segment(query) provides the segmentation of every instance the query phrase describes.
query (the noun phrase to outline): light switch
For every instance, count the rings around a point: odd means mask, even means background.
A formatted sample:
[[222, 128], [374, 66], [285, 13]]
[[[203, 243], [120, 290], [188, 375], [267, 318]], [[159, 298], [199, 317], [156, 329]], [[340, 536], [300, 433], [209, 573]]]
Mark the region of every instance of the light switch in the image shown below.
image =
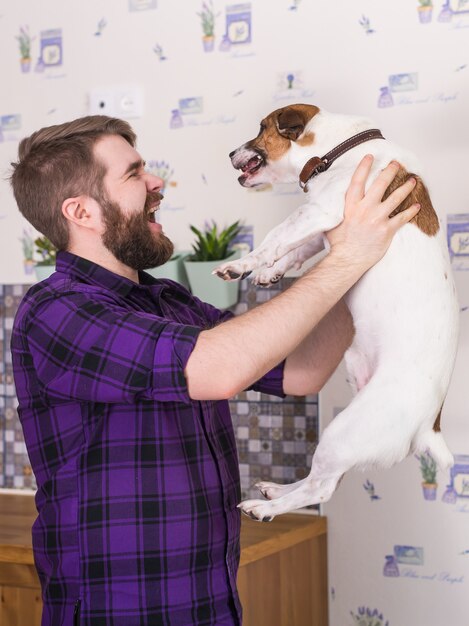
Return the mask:
[[90, 91], [89, 98], [89, 113], [92, 115], [104, 115], [127, 119], [138, 118], [143, 116], [144, 108], [144, 98], [142, 86], [134, 85], [118, 85], [106, 87], [98, 87]]

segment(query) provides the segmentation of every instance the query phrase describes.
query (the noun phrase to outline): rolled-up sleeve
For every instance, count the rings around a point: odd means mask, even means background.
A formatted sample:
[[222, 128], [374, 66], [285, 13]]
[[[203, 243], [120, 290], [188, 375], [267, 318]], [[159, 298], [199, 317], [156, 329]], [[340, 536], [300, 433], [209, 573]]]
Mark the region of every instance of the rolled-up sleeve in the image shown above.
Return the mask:
[[164, 401], [190, 402], [184, 370], [201, 328], [171, 321], [146, 312], [138, 312], [121, 307], [110, 301], [94, 300], [79, 293], [51, 299], [36, 308], [29, 321], [26, 334], [29, 350], [25, 349], [24, 357], [31, 360], [29, 366], [33, 368], [37, 385], [37, 393], [45, 397], [50, 404], [66, 402], [72, 400], [111, 403], [131, 403], [137, 398]]
[[248, 388], [251, 390], [259, 391], [263, 393], [284, 398], [286, 395], [283, 388], [283, 382], [285, 361], [283, 361], [269, 371], [261, 378]]

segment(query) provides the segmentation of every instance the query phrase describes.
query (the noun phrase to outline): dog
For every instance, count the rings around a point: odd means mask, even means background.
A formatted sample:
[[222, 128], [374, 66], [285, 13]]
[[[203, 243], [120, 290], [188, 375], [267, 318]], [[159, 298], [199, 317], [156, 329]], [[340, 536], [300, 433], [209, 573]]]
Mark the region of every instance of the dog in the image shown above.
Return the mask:
[[453, 459], [440, 430], [440, 415], [452, 374], [457, 348], [459, 311], [445, 238], [427, 189], [419, 173], [421, 169], [415, 156], [385, 139], [369, 120], [356, 117], [333, 114], [309, 104], [296, 104], [276, 110], [261, 121], [259, 135], [229, 154], [234, 168], [242, 171], [238, 181], [245, 187], [298, 181], [307, 193], [305, 202], [282, 223], [271, 231], [258, 247], [241, 259], [223, 264], [214, 271], [224, 280], [237, 280], [255, 272], [254, 282], [261, 285], [273, 285], [291, 268], [300, 268], [305, 261], [328, 245], [323, 233], [342, 222], [345, 194], [355, 168], [367, 152], [375, 155], [367, 187], [393, 159], [400, 163], [399, 172], [387, 190], [385, 197], [412, 175], [418, 183], [396, 212], [418, 202], [421, 206], [419, 213], [398, 231], [384, 257], [350, 289], [345, 298], [354, 322], [354, 339], [344, 357], [354, 395], [353, 400], [325, 429], [316, 449], [308, 477], [290, 485], [262, 482], [256, 485], [267, 500], [246, 500], [239, 505], [243, 513], [258, 521], [270, 521], [276, 515], [309, 505], [326, 502], [331, 497], [344, 473], [353, 468], [390, 467], [410, 454], [430, 453], [442, 470], [453, 465]]

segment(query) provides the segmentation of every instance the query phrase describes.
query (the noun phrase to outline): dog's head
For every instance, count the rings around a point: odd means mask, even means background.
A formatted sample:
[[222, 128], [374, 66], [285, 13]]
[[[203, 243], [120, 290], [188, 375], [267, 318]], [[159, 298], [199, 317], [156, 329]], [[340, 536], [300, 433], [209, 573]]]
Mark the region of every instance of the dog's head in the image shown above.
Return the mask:
[[253, 187], [277, 181], [288, 182], [297, 180], [298, 172], [289, 156], [293, 146], [310, 146], [314, 141], [314, 134], [308, 130], [308, 126], [311, 121], [319, 112], [319, 108], [313, 105], [301, 104], [295, 104], [275, 110], [261, 121], [259, 134], [255, 137], [229, 154], [234, 168], [243, 171], [238, 180], [242, 186]]

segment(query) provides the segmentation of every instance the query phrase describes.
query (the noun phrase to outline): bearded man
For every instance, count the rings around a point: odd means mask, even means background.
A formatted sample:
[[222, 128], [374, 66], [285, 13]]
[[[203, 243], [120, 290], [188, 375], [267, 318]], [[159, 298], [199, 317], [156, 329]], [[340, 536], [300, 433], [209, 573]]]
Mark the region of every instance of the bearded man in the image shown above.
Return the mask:
[[319, 264], [278, 297], [236, 318], [198, 300], [176, 282], [154, 279], [143, 270], [162, 264], [170, 257], [174, 247], [155, 220], [164, 181], [145, 170], [145, 163], [135, 147], [135, 134], [126, 122], [103, 116], [92, 116], [40, 130], [21, 141], [10, 182], [21, 214], [59, 249], [55, 274], [30, 288], [16, 313], [11, 344], [19, 415], [38, 488], [36, 496], [38, 515], [32, 530], [35, 562], [41, 583], [44, 606], [42, 625], [135, 626], [232, 626], [241, 624], [241, 608], [235, 584], [239, 557], [239, 478], [234, 434], [227, 399], [247, 387], [275, 395], [316, 393], [334, 370], [352, 339], [353, 325], [341, 296], [384, 254], [398, 228], [417, 214], [415, 206], [389, 219], [389, 215], [411, 191], [412, 183], [403, 185], [382, 203], [383, 194], [399, 169], [398, 163], [389, 165], [365, 195], [364, 189], [373, 158], [365, 158], [356, 170], [345, 200], [345, 220], [329, 234], [330, 252]]

